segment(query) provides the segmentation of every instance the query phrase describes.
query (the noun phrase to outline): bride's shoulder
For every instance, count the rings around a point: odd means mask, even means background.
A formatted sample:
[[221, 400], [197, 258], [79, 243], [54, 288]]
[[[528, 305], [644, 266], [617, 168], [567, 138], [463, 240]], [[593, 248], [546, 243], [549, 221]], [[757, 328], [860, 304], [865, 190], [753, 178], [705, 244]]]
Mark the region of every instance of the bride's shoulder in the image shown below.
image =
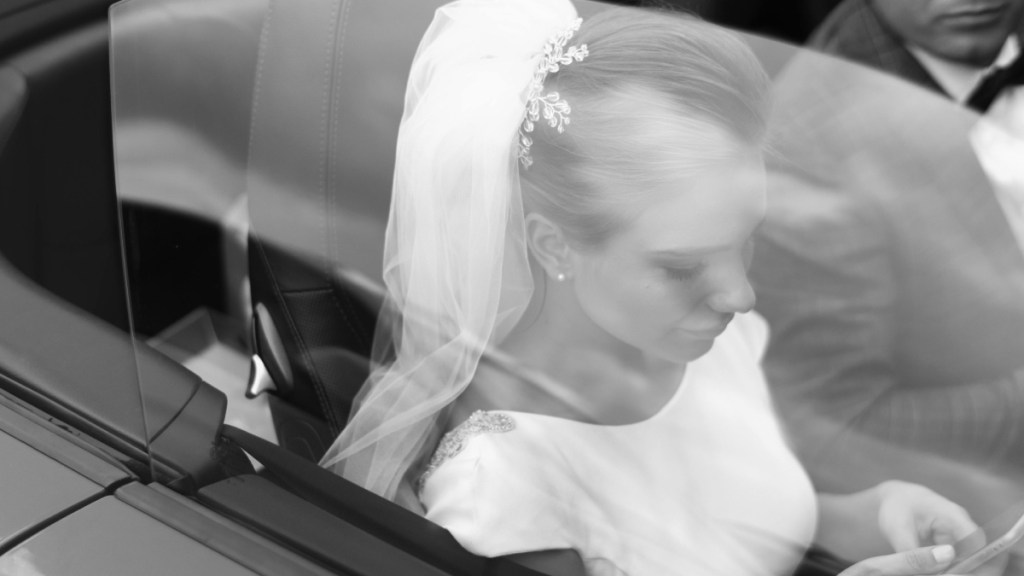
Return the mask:
[[[420, 490], [432, 474], [449, 461], [463, 453], [473, 440], [479, 436], [512, 432], [516, 428], [516, 423], [513, 417], [499, 412], [476, 410], [469, 417], [443, 435], [427, 466], [419, 479]], [[478, 450], [474, 456], [478, 459], [480, 455]]]
[[550, 458], [533, 450], [536, 431], [521, 415], [490, 411], [477, 411], [469, 418], [448, 432], [442, 440], [418, 483], [418, 495], [428, 519], [447, 529], [468, 550], [483, 556], [500, 556], [525, 551], [552, 548], [572, 548], [574, 544], [565, 531], [566, 519], [570, 512], [572, 491], [552, 479], [546, 462]]
[[545, 472], [557, 465], [557, 450], [549, 446], [554, 437], [544, 418], [533, 418], [530, 414], [487, 410], [477, 410], [443, 435], [441, 439], [416, 483], [419, 493], [433, 492], [440, 484], [442, 490], [459, 490], [459, 485], [471, 491], [481, 490], [478, 484], [483, 483], [493, 487], [512, 477], [531, 483], [544, 483]]

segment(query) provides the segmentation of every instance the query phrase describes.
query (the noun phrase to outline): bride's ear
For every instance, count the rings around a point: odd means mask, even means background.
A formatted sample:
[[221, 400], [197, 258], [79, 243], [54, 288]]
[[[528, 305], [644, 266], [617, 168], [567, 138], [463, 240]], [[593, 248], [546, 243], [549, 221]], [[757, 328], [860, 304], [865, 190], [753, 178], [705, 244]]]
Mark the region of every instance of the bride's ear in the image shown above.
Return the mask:
[[573, 250], [566, 240], [563, 230], [556, 224], [540, 214], [530, 213], [525, 216], [525, 227], [527, 244], [531, 254], [551, 279], [560, 281], [572, 276], [572, 258]]

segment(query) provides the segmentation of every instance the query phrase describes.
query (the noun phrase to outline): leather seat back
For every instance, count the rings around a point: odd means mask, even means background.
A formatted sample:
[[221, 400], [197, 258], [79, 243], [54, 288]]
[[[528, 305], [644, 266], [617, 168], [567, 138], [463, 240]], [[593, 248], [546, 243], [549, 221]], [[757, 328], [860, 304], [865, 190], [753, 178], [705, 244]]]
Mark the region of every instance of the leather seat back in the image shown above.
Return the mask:
[[[321, 453], [346, 423], [353, 398], [366, 377], [380, 297], [372, 287], [379, 282], [398, 125], [401, 118], [406, 76], [420, 37], [442, 0], [322, 0], [306, 3], [300, 12], [273, 5], [266, 22], [256, 89], [249, 159], [250, 259], [251, 290], [254, 307], [264, 308], [285, 352], [283, 363], [262, 355], [278, 387], [277, 396], [324, 421], [323, 443], [312, 451]], [[288, 431], [278, 431], [283, 444], [289, 445]]]

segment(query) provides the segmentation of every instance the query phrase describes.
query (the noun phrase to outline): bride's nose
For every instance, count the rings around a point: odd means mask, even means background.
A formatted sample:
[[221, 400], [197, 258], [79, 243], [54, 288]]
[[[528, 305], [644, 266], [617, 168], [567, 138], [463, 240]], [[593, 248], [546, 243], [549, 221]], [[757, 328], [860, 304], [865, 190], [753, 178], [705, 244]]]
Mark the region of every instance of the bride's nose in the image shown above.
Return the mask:
[[744, 267], [739, 267], [724, 274], [716, 284], [707, 301], [708, 305], [715, 311], [723, 314], [744, 313], [753, 309], [756, 301], [754, 290], [748, 278]]

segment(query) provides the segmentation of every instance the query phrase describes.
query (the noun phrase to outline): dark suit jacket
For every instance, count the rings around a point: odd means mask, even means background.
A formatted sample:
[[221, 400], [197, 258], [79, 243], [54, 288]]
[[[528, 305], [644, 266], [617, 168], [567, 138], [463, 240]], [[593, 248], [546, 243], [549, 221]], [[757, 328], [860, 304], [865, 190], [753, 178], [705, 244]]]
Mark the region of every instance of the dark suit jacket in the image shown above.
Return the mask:
[[991, 512], [1005, 499], [1021, 495], [1024, 446], [1024, 259], [967, 138], [978, 116], [938, 94], [861, 66], [809, 51], [793, 59], [776, 78], [775, 157], [770, 166], [768, 218], [760, 233], [752, 271], [760, 312], [770, 320], [772, 335], [765, 366], [783, 418], [788, 424], [801, 457], [821, 489], [843, 491], [864, 488], [889, 478], [906, 478], [934, 486], [977, 511]]
[[829, 15], [812, 34], [808, 41], [809, 47], [881, 70], [941, 94], [946, 93], [912, 54], [906, 48], [898, 36], [883, 22], [867, 0], [845, 0]]

